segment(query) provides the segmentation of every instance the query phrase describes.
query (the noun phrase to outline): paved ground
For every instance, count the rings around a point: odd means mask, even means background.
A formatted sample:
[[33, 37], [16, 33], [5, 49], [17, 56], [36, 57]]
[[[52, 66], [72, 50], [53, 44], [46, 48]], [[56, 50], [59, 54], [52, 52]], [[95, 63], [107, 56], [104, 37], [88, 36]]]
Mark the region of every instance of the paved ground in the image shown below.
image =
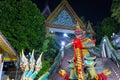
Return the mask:
[[[96, 67], [95, 65], [96, 71], [97, 73], [101, 73], [104, 69], [108, 69], [112, 71], [112, 73], [108, 76], [108, 80], [120, 80], [120, 68], [117, 68], [117, 67], [114, 62], [110, 59], [106, 58], [97, 58], [96, 61], [97, 62]], [[66, 61], [71, 59], [73, 55], [72, 56], [73, 52], [72, 50], [68, 50], [67, 52], [66, 50], [65, 56], [62, 62], [62, 66], [59, 68], [64, 69], [68, 72], [69, 72], [69, 69], [67, 68], [68, 62]], [[63, 80], [59, 75], [57, 72], [53, 80]]]
[[[69, 68], [67, 68], [68, 63], [68, 59], [69, 61], [73, 56], [73, 50], [71, 49], [67, 49], [69, 50], [65, 51], [65, 57], [63, 59], [62, 64], [60, 68], [60, 69], [64, 69], [65, 70], [69, 73]], [[59, 75], [57, 72], [53, 80], [63, 80]]]
[[106, 58], [102, 58], [99, 60], [103, 63], [104, 67], [105, 68], [106, 68], [112, 71], [112, 73], [108, 76], [108, 80], [120, 80], [120, 68], [117, 67], [115, 63], [116, 62], [114, 62], [110, 59]]

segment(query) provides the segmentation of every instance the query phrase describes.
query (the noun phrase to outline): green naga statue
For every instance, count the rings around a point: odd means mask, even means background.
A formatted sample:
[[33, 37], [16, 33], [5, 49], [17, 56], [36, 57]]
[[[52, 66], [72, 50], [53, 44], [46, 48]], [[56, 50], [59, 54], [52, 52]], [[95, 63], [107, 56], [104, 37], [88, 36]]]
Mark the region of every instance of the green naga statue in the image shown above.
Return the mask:
[[42, 64], [41, 60], [43, 52], [42, 52], [36, 62], [36, 59], [35, 61], [34, 54], [34, 49], [32, 52], [32, 56], [31, 53], [29, 53], [30, 57], [30, 59], [27, 59], [24, 54], [24, 53], [23, 49], [22, 52], [20, 56], [20, 68], [22, 69], [23, 73], [23, 74], [21, 78], [21, 80], [34, 80], [36, 76], [41, 69], [42, 68]]
[[[110, 73], [111, 75], [111, 71], [107, 69], [103, 70], [103, 72], [99, 74], [96, 73], [96, 70], [94, 66], [95, 66], [96, 62], [94, 61], [96, 58], [96, 56], [90, 56], [90, 54], [88, 54], [84, 56], [84, 68], [83, 66], [84, 70], [83, 69], [84, 72], [83, 77], [85, 78], [80, 80], [108, 80], [107, 77]], [[70, 61], [69, 59], [69, 65], [68, 66], [70, 69], [70, 73], [69, 80], [78, 80], [78, 75], [77, 77], [76, 70], [78, 69], [75, 69], [77, 65], [77, 63], [75, 66], [74, 62], [74, 58], [73, 57]], [[62, 73], [63, 72], [59, 73], [62, 74]], [[67, 78], [66, 80], [68, 80]]]
[[88, 54], [84, 56], [84, 60], [85, 58], [84, 63], [85, 64], [84, 67], [85, 65], [84, 70], [84, 80], [87, 80], [88, 78], [91, 79], [98, 80], [94, 78], [98, 77], [97, 76], [96, 71], [94, 65], [95, 67], [96, 62], [93, 61], [96, 59], [96, 56], [92, 57], [91, 58], [90, 54]]

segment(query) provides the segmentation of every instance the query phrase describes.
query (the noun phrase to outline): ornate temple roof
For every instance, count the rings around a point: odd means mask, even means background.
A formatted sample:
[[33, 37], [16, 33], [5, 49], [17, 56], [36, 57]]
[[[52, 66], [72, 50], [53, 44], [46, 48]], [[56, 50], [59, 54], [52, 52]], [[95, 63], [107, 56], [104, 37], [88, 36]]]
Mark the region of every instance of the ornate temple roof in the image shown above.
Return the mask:
[[43, 16], [48, 17], [51, 13], [50, 9], [48, 5], [47, 4], [42, 13]]
[[89, 33], [95, 34], [95, 33], [92, 27], [90, 22], [88, 20], [87, 29], [86, 27], [86, 32]]
[[84, 24], [77, 15], [74, 11], [70, 5], [67, 0], [62, 0], [61, 2], [50, 15], [46, 20], [45, 22], [47, 26], [53, 27], [57, 28], [55, 27], [59, 27], [65, 29], [73, 29], [71, 30], [76, 29], [76, 22], [78, 22], [80, 26], [81, 29], [85, 29], [85, 25]]
[[[2, 53], [3, 54], [4, 58], [3, 59], [8, 61], [10, 61], [10, 60], [18, 60], [18, 57], [15, 51], [0, 31], [0, 53]], [[4, 54], [3, 53], [4, 53]]]

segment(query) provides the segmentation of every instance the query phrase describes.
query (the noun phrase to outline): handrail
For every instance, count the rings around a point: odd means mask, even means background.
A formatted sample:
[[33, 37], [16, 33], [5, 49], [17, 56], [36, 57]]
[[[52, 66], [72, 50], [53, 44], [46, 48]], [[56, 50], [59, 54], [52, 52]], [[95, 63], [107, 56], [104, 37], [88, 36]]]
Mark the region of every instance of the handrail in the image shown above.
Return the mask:
[[120, 60], [120, 56], [117, 52], [111, 45], [109, 40], [107, 36], [106, 35], [108, 43], [107, 46], [108, 46], [112, 49], [111, 50], [117, 59]]
[[64, 48], [61, 48], [58, 54], [55, 59], [53, 64], [50, 68], [49, 70], [49, 74], [48, 79], [52, 80], [52, 79], [57, 72], [58, 69], [61, 64], [61, 62], [63, 58], [64, 52]]
[[100, 57], [100, 48], [96, 47], [91, 47], [93, 48], [89, 48], [88, 51], [92, 54], [98, 57]]
[[38, 80], [46, 80], [48, 78], [49, 72], [47, 72], [41, 76]]
[[[120, 64], [120, 56], [117, 52], [112, 46], [107, 36], [106, 36], [104, 37], [103, 38], [101, 44], [101, 48], [104, 47], [106, 47], [107, 53], [105, 54], [111, 55], [111, 58], [115, 59], [116, 62]], [[102, 46], [103, 42], [105, 44], [106, 45]], [[109, 49], [109, 50], [108, 51], [108, 49]], [[109, 51], [111, 52], [108, 52]]]

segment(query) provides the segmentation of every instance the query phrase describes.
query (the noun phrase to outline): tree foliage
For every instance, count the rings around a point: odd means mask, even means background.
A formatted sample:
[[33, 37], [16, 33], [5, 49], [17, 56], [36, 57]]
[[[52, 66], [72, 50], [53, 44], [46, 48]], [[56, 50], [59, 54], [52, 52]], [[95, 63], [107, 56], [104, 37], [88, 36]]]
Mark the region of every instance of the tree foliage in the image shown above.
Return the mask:
[[102, 38], [102, 37], [106, 35], [110, 38], [113, 32], [116, 33], [119, 31], [119, 27], [117, 22], [113, 19], [109, 17], [108, 18], [104, 18], [101, 23], [99, 23], [96, 29], [96, 31], [98, 43], [100, 43], [100, 42]]
[[56, 57], [57, 53], [56, 55], [58, 49], [56, 44], [55, 41], [54, 37], [53, 36], [49, 36], [44, 42], [42, 49], [43, 52], [44, 50], [44, 56], [45, 60], [49, 59], [47, 58], [52, 59], [51, 62], [52, 63], [53, 62], [55, 57]]
[[111, 16], [118, 21], [119, 24], [120, 22], [120, 0], [113, 0], [112, 5], [111, 12], [112, 10], [112, 15]]
[[103, 22], [98, 22], [100, 23], [96, 25], [98, 26], [94, 27], [97, 28], [95, 30], [97, 31], [95, 31], [97, 34], [97, 38], [98, 42], [100, 42], [103, 36], [106, 35], [110, 38], [110, 37], [114, 31], [114, 33], [116, 33], [120, 32], [120, 28], [119, 30], [120, 24], [120, 0], [113, 0], [112, 4], [111, 11], [112, 12], [111, 17], [105, 18], [101, 21]]
[[4, 1], [0, 1], [0, 31], [4, 34], [7, 39], [17, 51], [17, 52], [21, 51], [22, 48], [26, 49], [31, 51], [33, 48], [38, 49], [40, 48], [43, 43], [42, 43], [44, 39], [45, 31], [45, 27], [43, 25], [44, 18], [41, 14], [40, 11], [34, 3], [31, 2], [33, 1], [27, 0], [22, 0], [18, 1], [14, 0], [2, 0]]
[[111, 18], [106, 18], [102, 21], [101, 25], [102, 29], [101, 30], [103, 34], [103, 35], [107, 35], [109, 38], [111, 36], [113, 32], [116, 33], [118, 28], [117, 29], [118, 26], [116, 21], [115, 23], [115, 20]]
[[50, 68], [53, 63], [56, 56], [58, 52], [58, 49], [56, 43], [55, 45], [55, 40], [53, 36], [49, 36], [43, 43], [43, 45], [41, 49], [41, 51], [45, 52], [44, 53], [43, 56], [42, 60], [43, 58], [42, 62], [43, 60], [42, 68], [39, 72], [36, 78], [38, 78], [44, 74], [44, 73], [48, 72]]

